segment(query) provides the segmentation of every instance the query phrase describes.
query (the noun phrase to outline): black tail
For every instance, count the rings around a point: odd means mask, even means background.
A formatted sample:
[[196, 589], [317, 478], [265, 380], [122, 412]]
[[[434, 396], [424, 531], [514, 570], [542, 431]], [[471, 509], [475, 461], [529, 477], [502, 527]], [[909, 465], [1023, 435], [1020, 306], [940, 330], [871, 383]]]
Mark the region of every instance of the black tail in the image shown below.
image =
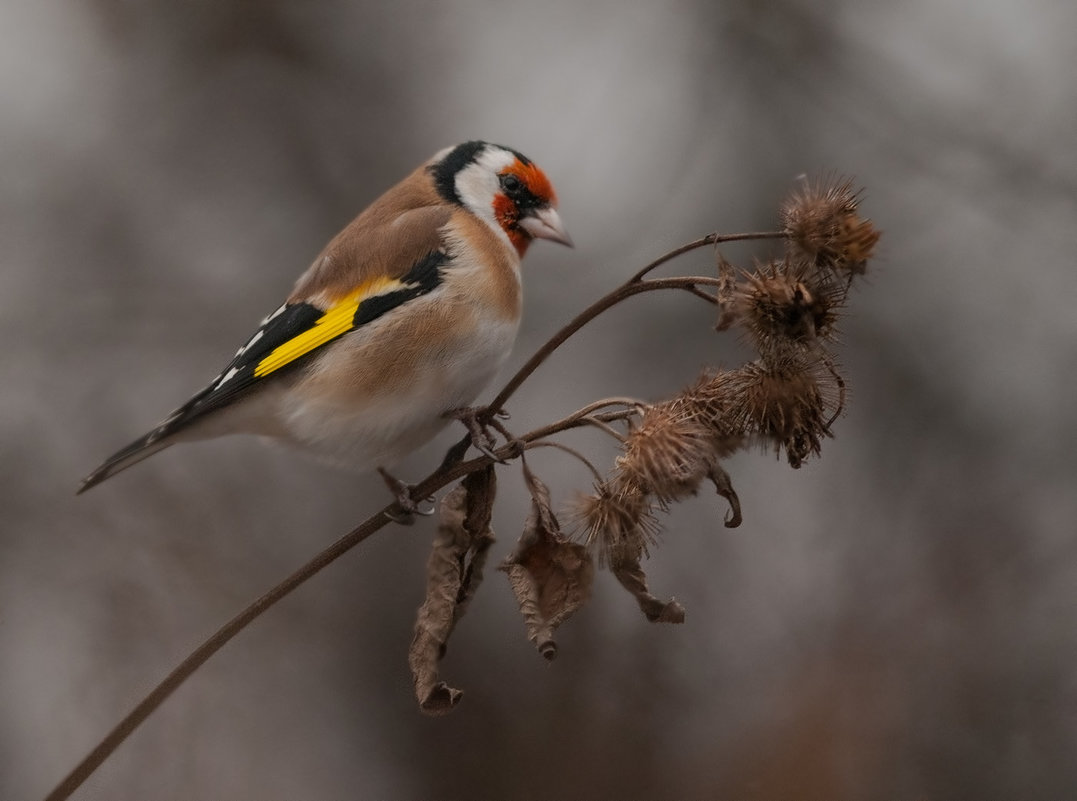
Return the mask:
[[172, 439], [166, 435], [170, 432], [161, 430], [166, 426], [155, 429], [119, 451], [110, 457], [101, 465], [84, 478], [76, 494], [80, 494], [119, 472], [135, 464], [172, 444]]

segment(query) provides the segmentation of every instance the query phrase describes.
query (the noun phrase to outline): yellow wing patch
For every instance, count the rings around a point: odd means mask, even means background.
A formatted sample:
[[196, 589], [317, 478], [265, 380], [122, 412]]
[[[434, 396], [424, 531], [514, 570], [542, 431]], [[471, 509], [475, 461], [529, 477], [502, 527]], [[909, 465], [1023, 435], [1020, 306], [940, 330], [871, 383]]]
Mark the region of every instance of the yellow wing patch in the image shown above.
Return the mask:
[[277, 347], [258, 363], [253, 374], [259, 379], [291, 363], [353, 328], [355, 315], [360, 304], [366, 299], [406, 287], [400, 280], [384, 277], [379, 277], [366, 282], [357, 289], [342, 298], [317, 319], [312, 327]]

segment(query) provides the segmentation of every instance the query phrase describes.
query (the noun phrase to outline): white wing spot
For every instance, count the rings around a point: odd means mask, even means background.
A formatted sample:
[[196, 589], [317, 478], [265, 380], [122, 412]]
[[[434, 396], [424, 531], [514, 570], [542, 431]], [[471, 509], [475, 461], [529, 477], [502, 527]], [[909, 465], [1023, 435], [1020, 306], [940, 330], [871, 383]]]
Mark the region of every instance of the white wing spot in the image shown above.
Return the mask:
[[236, 352], [236, 357], [240, 357], [256, 343], [264, 334], [264, 330], [261, 329], [253, 335], [249, 341]]
[[239, 368], [233, 367], [223, 374], [217, 382], [213, 386], [211, 391], [216, 391], [229, 381], [239, 372]]
[[287, 304], [285, 303], [273, 312], [267, 316], [261, 321], [260, 326], [264, 326], [285, 311]]

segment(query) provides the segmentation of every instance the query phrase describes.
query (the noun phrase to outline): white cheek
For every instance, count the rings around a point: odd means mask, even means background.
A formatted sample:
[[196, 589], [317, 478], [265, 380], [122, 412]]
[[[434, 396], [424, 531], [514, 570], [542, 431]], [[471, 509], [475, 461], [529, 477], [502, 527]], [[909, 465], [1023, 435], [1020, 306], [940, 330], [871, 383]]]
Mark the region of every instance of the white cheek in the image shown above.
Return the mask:
[[515, 154], [500, 149], [491, 147], [480, 154], [473, 163], [461, 170], [457, 175], [455, 181], [456, 191], [464, 205], [493, 227], [499, 229], [493, 210], [493, 198], [500, 191], [499, 174], [516, 160]]
[[486, 222], [496, 225], [496, 221], [493, 209], [493, 198], [499, 188], [497, 182], [496, 176], [485, 171], [477, 169], [478, 165], [472, 165], [457, 175], [456, 186], [457, 192], [466, 207]]

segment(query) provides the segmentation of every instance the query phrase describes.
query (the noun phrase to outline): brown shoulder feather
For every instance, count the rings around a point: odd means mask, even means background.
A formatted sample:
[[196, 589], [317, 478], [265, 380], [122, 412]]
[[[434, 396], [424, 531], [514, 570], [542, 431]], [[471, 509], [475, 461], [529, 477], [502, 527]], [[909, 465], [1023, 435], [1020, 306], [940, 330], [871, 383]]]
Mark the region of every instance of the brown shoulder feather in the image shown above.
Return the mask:
[[398, 278], [406, 274], [416, 262], [442, 247], [439, 230], [450, 218], [453, 209], [438, 194], [425, 166], [418, 169], [375, 201], [330, 241], [308, 269], [298, 280], [288, 302], [308, 302], [325, 309], [352, 289], [377, 278]]

